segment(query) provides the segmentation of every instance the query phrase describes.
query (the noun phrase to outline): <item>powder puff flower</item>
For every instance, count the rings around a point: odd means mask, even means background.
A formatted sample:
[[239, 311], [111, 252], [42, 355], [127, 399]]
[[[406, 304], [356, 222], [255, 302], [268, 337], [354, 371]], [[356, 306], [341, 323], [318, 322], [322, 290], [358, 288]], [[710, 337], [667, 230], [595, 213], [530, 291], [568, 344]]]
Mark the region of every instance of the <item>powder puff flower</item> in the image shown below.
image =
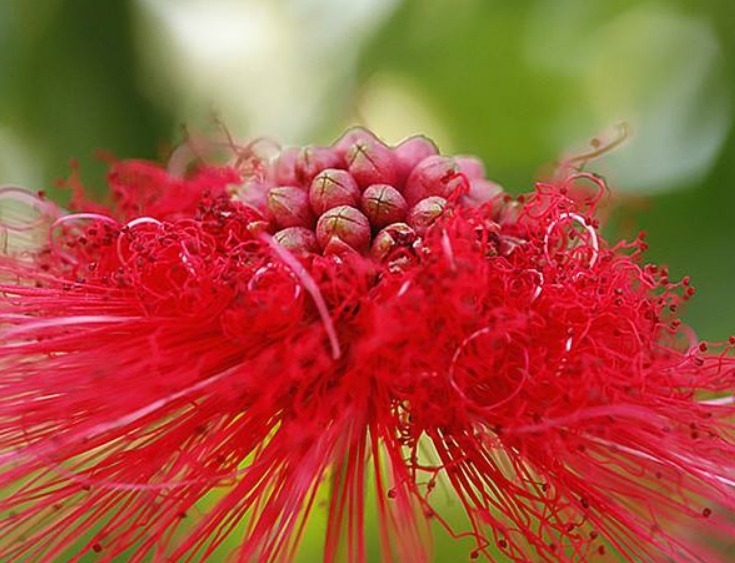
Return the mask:
[[[643, 263], [644, 239], [610, 244], [597, 229], [603, 181], [588, 173], [571, 173], [515, 200], [489, 179], [476, 158], [441, 156], [431, 140], [415, 136], [391, 148], [365, 129], [352, 129], [329, 147], [287, 148], [272, 155], [256, 142], [226, 166], [189, 165], [178, 154], [169, 170], [138, 160], [111, 164], [109, 204], [89, 202], [75, 178], [71, 214], [43, 198], [9, 186], [0, 189], [0, 530], [0, 559], [15, 561], [77, 560], [90, 551], [110, 559], [185, 561], [220, 557], [224, 540], [236, 536], [235, 561], [286, 561], [295, 558], [312, 513], [325, 512], [324, 560], [367, 560], [367, 516], [374, 513], [383, 561], [430, 561], [431, 535], [440, 526], [473, 542], [466, 556], [526, 561], [590, 560], [614, 553], [628, 560], [712, 560], [718, 557], [703, 537], [733, 536], [735, 465], [732, 343], [706, 345], [678, 319], [678, 307], [695, 292], [687, 279], [673, 281], [665, 268]], [[463, 510], [464, 521], [445, 515], [447, 497]]]

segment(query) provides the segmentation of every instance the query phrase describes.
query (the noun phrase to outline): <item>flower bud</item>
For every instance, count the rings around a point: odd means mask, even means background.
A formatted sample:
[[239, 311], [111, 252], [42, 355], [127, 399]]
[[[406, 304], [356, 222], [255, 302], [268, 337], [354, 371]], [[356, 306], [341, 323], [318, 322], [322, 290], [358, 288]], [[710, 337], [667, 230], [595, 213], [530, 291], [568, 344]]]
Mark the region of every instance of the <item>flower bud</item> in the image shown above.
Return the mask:
[[272, 188], [269, 192], [267, 198], [267, 208], [277, 225], [282, 228], [299, 226], [306, 227], [312, 227], [314, 220], [314, 216], [309, 201], [309, 197], [307, 193], [300, 188], [289, 186]]
[[296, 164], [300, 149], [296, 147], [290, 147], [283, 150], [271, 164], [270, 177], [274, 185], [291, 185], [289, 186], [298, 185], [299, 181], [296, 172]]
[[485, 179], [485, 167], [482, 161], [475, 157], [471, 156], [455, 156], [454, 160], [458, 167], [461, 173], [471, 180], [478, 179]]
[[319, 248], [317, 242], [316, 237], [313, 231], [304, 227], [289, 227], [274, 234], [273, 237], [277, 242], [290, 251], [297, 253], [306, 252], [317, 252]]
[[322, 248], [326, 248], [331, 239], [335, 237], [356, 250], [361, 251], [367, 249], [370, 242], [371, 230], [369, 221], [365, 215], [354, 207], [343, 205], [328, 210], [319, 218], [316, 228], [316, 234], [317, 240]]
[[357, 184], [348, 171], [336, 169], [325, 169], [312, 180], [308, 196], [312, 208], [317, 215], [321, 215], [327, 210], [341, 205], [356, 206], [360, 199], [360, 191]]
[[361, 200], [361, 206], [363, 211], [374, 227], [383, 227], [391, 223], [396, 223], [404, 220], [408, 209], [407, 203], [399, 191], [387, 184], [376, 184], [369, 187], [363, 192]]
[[344, 242], [336, 236], [332, 236], [324, 246], [323, 253], [326, 257], [330, 255], [337, 256], [344, 256], [348, 254], [357, 254], [356, 250]]
[[453, 159], [437, 155], [428, 157], [421, 161], [413, 170], [406, 181], [405, 188], [403, 194], [408, 204], [413, 205], [419, 201], [430, 196], [438, 196], [446, 199], [456, 190], [466, 185], [466, 180], [459, 172], [459, 168]]
[[363, 127], [359, 126], [355, 126], [346, 131], [343, 135], [332, 144], [332, 148], [339, 156], [345, 160], [350, 149], [356, 142], [379, 142], [379, 140], [374, 133]]
[[398, 177], [396, 160], [391, 149], [378, 140], [362, 139], [353, 143], [347, 152], [345, 159], [348, 165], [348, 169], [360, 187], [365, 188], [373, 184], [388, 184], [393, 185], [397, 183]]
[[235, 195], [235, 199], [256, 210], [265, 217], [267, 216], [267, 198], [270, 187], [266, 181], [254, 176], [247, 180], [241, 185], [236, 188]]
[[439, 152], [435, 144], [427, 137], [420, 135], [416, 135], [406, 139], [396, 146], [393, 151], [397, 161], [399, 183], [403, 184], [416, 166], [427, 157], [437, 155]]
[[296, 176], [302, 185], [307, 186], [311, 183], [315, 176], [327, 168], [336, 168], [343, 165], [343, 159], [339, 157], [337, 153], [329, 148], [316, 146], [307, 146], [302, 149], [297, 156], [295, 167]]
[[465, 205], [470, 206], [479, 206], [492, 200], [503, 193], [503, 189], [500, 185], [488, 180], [482, 179], [474, 179], [470, 181], [468, 193], [461, 198], [461, 202]]
[[420, 201], [408, 212], [407, 223], [415, 230], [418, 235], [422, 236], [428, 228], [437, 218], [441, 216], [444, 211], [447, 202], [444, 198], [436, 196], [430, 196]]
[[416, 231], [405, 223], [394, 223], [385, 227], [375, 236], [371, 249], [371, 255], [379, 261], [385, 260], [396, 248], [403, 247], [410, 247], [417, 238]]

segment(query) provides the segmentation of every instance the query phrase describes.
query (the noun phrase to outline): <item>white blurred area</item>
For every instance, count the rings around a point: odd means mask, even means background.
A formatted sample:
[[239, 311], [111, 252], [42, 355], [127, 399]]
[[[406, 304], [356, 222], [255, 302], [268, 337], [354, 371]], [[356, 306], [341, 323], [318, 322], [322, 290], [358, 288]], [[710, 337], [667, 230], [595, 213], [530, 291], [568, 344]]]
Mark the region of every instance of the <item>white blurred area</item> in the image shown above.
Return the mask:
[[[37, 159], [33, 159], [33, 149], [11, 127], [0, 127], [0, 190], [4, 184], [17, 183], [28, 186], [42, 186], [43, 171]], [[0, 209], [0, 214], [4, 210]]]
[[238, 136], [269, 135], [285, 143], [301, 143], [323, 130], [329, 118], [334, 119], [335, 113], [349, 113], [357, 56], [361, 46], [390, 14], [398, 0], [137, 0], [140, 18], [140, 52], [146, 75], [141, 82], [153, 99], [170, 109], [172, 103], [181, 105], [173, 109], [187, 122], [194, 116], [206, 119], [216, 115]]
[[616, 188], [643, 193], [653, 193], [691, 185], [708, 172], [724, 141], [732, 118], [732, 93], [722, 71], [722, 50], [709, 22], [680, 13], [674, 5], [658, 1], [642, 2], [613, 17], [604, 17], [607, 3], [582, 0], [544, 0], [538, 3], [533, 17], [529, 21], [526, 43], [529, 62], [568, 77], [570, 92], [569, 99], [548, 132], [551, 142], [561, 147], [579, 146], [580, 142], [610, 130], [611, 126], [624, 121], [630, 134], [619, 149], [594, 164], [615, 179]]
[[[379, 72], [357, 85], [355, 70], [360, 51], [402, 0], [138, 0], [140, 58], [145, 70], [141, 84], [152, 98], [181, 117], [181, 121], [195, 126], [216, 114], [239, 138], [266, 135], [287, 144], [308, 142], [353, 122], [365, 123], [391, 143], [419, 131], [434, 137], [445, 152], [453, 150], [452, 130], [431, 107], [431, 93], [421, 91], [408, 76]], [[539, 132], [559, 155], [584, 146], [586, 142], [625, 121], [631, 134], [622, 147], [594, 164], [613, 178], [618, 188], [650, 193], [692, 184], [708, 171], [724, 140], [731, 118], [731, 93], [720, 69], [722, 51], [709, 24], [679, 11], [675, 6], [658, 1], [634, 3], [628, 10], [610, 12], [611, 3], [582, 0], [538, 0], [529, 14], [524, 40], [529, 72], [550, 71], [566, 79], [568, 93], [550, 122], [538, 124]]]
[[378, 133], [381, 138], [390, 144], [397, 144], [410, 135], [422, 134], [433, 140], [442, 152], [449, 154], [454, 152], [454, 139], [444, 120], [432, 107], [429, 96], [406, 77], [395, 73], [377, 72], [361, 87], [359, 97], [356, 103], [360, 116], [365, 124]]

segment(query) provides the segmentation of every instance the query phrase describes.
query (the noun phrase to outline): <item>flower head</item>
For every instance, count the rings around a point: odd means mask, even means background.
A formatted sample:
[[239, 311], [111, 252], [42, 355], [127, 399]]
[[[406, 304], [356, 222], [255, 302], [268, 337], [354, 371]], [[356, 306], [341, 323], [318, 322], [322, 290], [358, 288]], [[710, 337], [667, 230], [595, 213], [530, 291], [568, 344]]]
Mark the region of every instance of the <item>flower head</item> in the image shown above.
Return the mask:
[[[87, 202], [75, 180], [74, 213], [64, 213], [49, 201], [7, 188], [0, 191], [0, 202], [29, 206], [33, 224], [0, 216], [5, 250], [0, 260], [0, 480], [0, 556], [13, 559], [75, 558], [91, 550], [107, 558], [186, 560], [212, 556], [229, 534], [240, 534], [237, 560], [289, 560], [296, 554], [311, 512], [326, 510], [325, 561], [366, 559], [366, 512], [374, 504], [383, 560], [430, 560], [432, 522], [475, 541], [469, 555], [525, 560], [581, 560], [614, 551], [628, 558], [709, 559], [711, 555], [686, 526], [725, 536], [735, 532], [725, 512], [735, 508], [734, 376], [733, 342], [707, 348], [678, 318], [678, 306], [695, 292], [687, 280], [672, 281], [665, 268], [643, 264], [644, 239], [609, 244], [598, 231], [597, 208], [605, 186], [594, 174], [572, 173], [516, 200], [487, 178], [477, 158], [444, 156], [423, 136], [389, 147], [366, 129], [353, 129], [329, 147], [288, 148], [272, 158], [253, 150], [230, 166], [197, 166], [184, 175], [141, 161], [116, 162], [110, 171], [111, 204]], [[465, 521], [456, 531], [441, 509], [448, 495], [464, 509]], [[42, 242], [32, 243], [27, 233], [46, 233]]]

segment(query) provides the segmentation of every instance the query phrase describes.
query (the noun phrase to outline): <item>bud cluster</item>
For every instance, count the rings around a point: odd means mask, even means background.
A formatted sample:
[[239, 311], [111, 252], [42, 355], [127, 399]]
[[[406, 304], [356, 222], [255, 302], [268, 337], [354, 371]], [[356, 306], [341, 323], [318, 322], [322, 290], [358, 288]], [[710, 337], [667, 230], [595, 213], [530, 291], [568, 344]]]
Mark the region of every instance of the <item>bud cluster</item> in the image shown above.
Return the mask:
[[[380, 560], [429, 561], [433, 553], [430, 530], [440, 525], [470, 549], [469, 559], [516, 561], [594, 561], [605, 558], [629, 561], [722, 561], [713, 547], [735, 539], [735, 336], [722, 343], [700, 343], [678, 310], [695, 293], [688, 277], [676, 282], [666, 268], [644, 262], [645, 240], [609, 242], [598, 229], [606, 183], [596, 174], [565, 169], [513, 201], [485, 177], [483, 165], [473, 157], [443, 157], [431, 141], [417, 135], [391, 148], [364, 129], [353, 129], [329, 147], [288, 148], [272, 159], [246, 145], [231, 166], [170, 167], [137, 160], [113, 163], [108, 204], [88, 200], [76, 174], [67, 182], [74, 195], [68, 213], [44, 198], [9, 185], [0, 189], [0, 491], [0, 561], [82, 560], [97, 552], [102, 559], [284, 561], [307, 555], [298, 549], [318, 503], [324, 562], [368, 560], [367, 506], [374, 503]], [[448, 500], [458, 509], [447, 519]]]
[[329, 147], [313, 146], [287, 148], [267, 163], [260, 175], [248, 178], [237, 190], [236, 197], [259, 212], [268, 224], [275, 240], [293, 252], [313, 252], [327, 255], [354, 252], [371, 255], [381, 261], [396, 247], [418, 242], [431, 224], [443, 213], [449, 202], [478, 206], [501, 200], [504, 191], [500, 186], [486, 179], [483, 165], [477, 158], [442, 156], [431, 140], [418, 134], [390, 147], [365, 128], [356, 127], [346, 132]]

